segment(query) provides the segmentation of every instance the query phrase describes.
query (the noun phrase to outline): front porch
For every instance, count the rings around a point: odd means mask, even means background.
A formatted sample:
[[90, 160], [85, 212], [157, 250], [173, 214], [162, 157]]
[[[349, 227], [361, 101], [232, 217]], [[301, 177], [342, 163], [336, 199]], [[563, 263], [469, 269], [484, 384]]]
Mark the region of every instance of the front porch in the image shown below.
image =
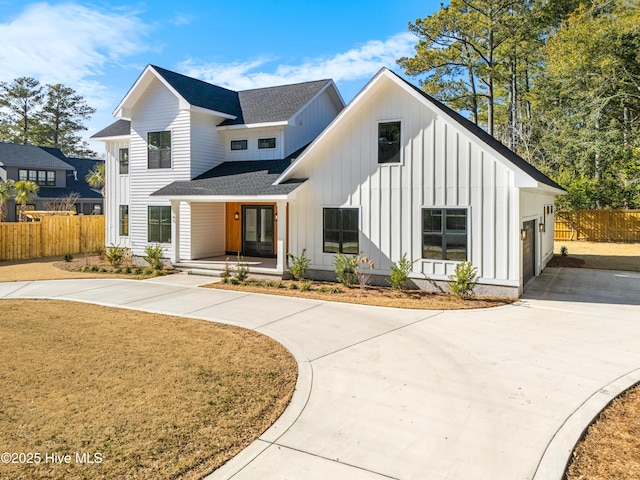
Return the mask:
[[[185, 260], [175, 263], [174, 267], [189, 274], [206, 275], [219, 277], [224, 270], [227, 263], [233, 271], [237, 271], [237, 256], [231, 255], [221, 255], [194, 260]], [[248, 265], [250, 274], [255, 274], [282, 277], [283, 272], [277, 269], [277, 258], [251, 257], [241, 257], [241, 262]]]

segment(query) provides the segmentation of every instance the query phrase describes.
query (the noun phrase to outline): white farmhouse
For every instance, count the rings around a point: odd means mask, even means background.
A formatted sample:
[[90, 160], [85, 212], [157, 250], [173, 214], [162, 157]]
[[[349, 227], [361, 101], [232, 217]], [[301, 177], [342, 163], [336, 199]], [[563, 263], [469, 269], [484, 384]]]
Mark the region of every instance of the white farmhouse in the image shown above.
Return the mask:
[[563, 189], [478, 127], [385, 68], [380, 71], [346, 108], [332, 80], [235, 92], [149, 65], [115, 111], [118, 121], [92, 137], [105, 141], [107, 154], [107, 243], [130, 247], [135, 255], [143, 255], [146, 245], [160, 243], [176, 266], [203, 268], [238, 252], [252, 258], [274, 258], [265, 270], [282, 275], [287, 269], [287, 252], [298, 254], [305, 250], [312, 263], [313, 276], [331, 277], [335, 253], [364, 254], [375, 262], [377, 275], [389, 275], [392, 264], [406, 254], [414, 262], [411, 278], [420, 287], [441, 289], [458, 262], [470, 260], [481, 275], [478, 292], [520, 296], [527, 282], [540, 273], [553, 255], [554, 196], [565, 193]]

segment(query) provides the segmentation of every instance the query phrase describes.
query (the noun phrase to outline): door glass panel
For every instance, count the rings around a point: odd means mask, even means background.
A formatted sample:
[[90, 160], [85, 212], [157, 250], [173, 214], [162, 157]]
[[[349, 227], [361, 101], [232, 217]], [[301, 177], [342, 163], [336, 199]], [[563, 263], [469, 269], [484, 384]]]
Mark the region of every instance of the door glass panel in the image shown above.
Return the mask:
[[260, 242], [271, 243], [273, 242], [273, 213], [271, 209], [262, 209], [260, 217]]
[[252, 242], [258, 242], [257, 233], [257, 209], [253, 208], [246, 208], [244, 213], [245, 217], [245, 241]]

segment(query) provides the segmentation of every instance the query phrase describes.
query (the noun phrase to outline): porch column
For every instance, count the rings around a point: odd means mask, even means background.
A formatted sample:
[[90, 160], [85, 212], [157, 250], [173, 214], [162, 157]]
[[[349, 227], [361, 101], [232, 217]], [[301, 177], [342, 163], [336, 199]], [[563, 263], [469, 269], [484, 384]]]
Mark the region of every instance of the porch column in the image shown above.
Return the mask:
[[276, 248], [277, 260], [276, 269], [278, 273], [284, 273], [286, 261], [286, 254], [285, 250], [286, 242], [287, 218], [287, 202], [277, 202], [277, 213], [278, 217], [277, 226], [277, 237]]
[[171, 200], [171, 211], [172, 215], [171, 230], [171, 249], [170, 260], [172, 264], [178, 263], [180, 260], [180, 243], [179, 239], [180, 225], [180, 201]]

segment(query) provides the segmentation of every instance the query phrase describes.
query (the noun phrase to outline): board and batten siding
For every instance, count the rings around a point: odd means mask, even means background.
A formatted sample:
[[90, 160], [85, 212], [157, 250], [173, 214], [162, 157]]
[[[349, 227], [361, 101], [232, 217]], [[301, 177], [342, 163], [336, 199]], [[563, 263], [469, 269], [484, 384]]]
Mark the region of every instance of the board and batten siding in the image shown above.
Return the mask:
[[292, 125], [284, 127], [284, 155], [285, 157], [308, 144], [317, 137], [320, 133], [336, 116], [340, 111], [330, 97], [327, 89], [326, 89], [309, 102], [306, 107], [291, 119]]
[[[554, 242], [554, 213], [547, 213], [547, 206], [554, 204], [554, 196], [550, 194], [546, 194], [522, 189], [520, 192], [520, 215], [523, 222], [535, 220], [535, 228], [534, 233], [536, 236], [535, 242], [536, 256], [536, 269], [535, 274], [539, 275], [553, 256]], [[545, 225], [543, 233], [538, 229], [541, 223]], [[520, 224], [519, 228], [523, 228]]]
[[[171, 206], [168, 200], [150, 197], [150, 194], [174, 181], [191, 179], [190, 152], [190, 111], [180, 110], [178, 99], [159, 80], [155, 78], [132, 110], [131, 127], [131, 141], [129, 162], [130, 176], [130, 229], [131, 249], [135, 255], [142, 256], [148, 243], [147, 230], [147, 216], [148, 206]], [[147, 133], [171, 131], [171, 168], [163, 169], [147, 169]], [[190, 209], [181, 207], [181, 225], [188, 224]], [[166, 257], [170, 256], [170, 244], [164, 244]], [[182, 236], [181, 241], [188, 245], [190, 240]]]
[[[392, 263], [398, 261], [405, 252], [414, 260], [413, 277], [447, 281], [457, 262], [422, 259], [422, 208], [468, 208], [468, 258], [476, 267], [483, 283], [517, 286], [519, 273], [518, 258], [518, 200], [515, 195], [513, 172], [467, 131], [450, 120], [434, 107], [427, 106], [391, 80], [385, 79], [369, 89], [367, 100], [356, 103], [315, 147], [292, 174], [309, 179], [290, 206], [291, 224], [299, 227], [291, 231], [291, 250], [298, 255], [305, 247], [315, 269], [333, 270], [333, 254], [322, 253], [323, 226], [322, 207], [351, 207], [360, 209], [360, 229], [359, 250], [375, 262], [376, 273], [389, 274]], [[397, 164], [377, 164], [378, 123], [388, 121], [401, 121], [401, 162]]]
[[[107, 190], [104, 202], [104, 211], [106, 218], [106, 246], [114, 245], [124, 247], [130, 247], [130, 236], [120, 236], [119, 227], [119, 205], [130, 205], [130, 174], [119, 174], [119, 150], [123, 148], [130, 148], [130, 141], [127, 139], [116, 139], [105, 141], [105, 182]], [[128, 226], [131, 227], [131, 221]]]

